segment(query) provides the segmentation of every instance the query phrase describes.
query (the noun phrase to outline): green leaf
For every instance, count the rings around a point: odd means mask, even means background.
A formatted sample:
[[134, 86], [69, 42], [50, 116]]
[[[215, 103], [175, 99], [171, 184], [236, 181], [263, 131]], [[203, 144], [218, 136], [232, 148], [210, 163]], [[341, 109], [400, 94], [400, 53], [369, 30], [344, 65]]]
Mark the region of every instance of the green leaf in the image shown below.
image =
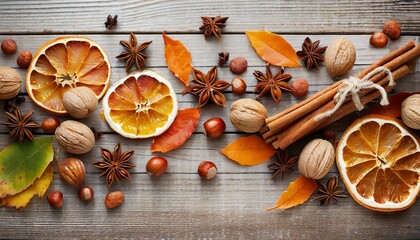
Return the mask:
[[33, 182], [43, 174], [49, 164], [53, 160], [54, 154], [52, 144], [53, 137], [49, 137], [45, 138], [36, 138], [33, 142], [27, 141], [20, 143], [12, 143], [0, 152], [0, 199], [10, 195], [14, 195], [24, 190], [34, 183]]

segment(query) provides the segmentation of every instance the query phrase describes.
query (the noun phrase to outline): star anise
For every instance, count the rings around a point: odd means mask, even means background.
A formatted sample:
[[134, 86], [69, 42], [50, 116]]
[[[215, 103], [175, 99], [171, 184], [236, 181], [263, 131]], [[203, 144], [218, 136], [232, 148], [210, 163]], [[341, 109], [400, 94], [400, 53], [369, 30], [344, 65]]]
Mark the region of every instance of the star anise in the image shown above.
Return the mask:
[[225, 97], [222, 92], [230, 86], [230, 83], [224, 80], [217, 80], [217, 66], [212, 67], [206, 75], [202, 72], [194, 68], [193, 73], [194, 80], [192, 82], [196, 83], [196, 85], [188, 87], [187, 92], [197, 96], [199, 96], [199, 107], [206, 105], [210, 100], [219, 106], [226, 107], [226, 101]]
[[347, 196], [343, 194], [342, 190], [337, 188], [338, 184], [338, 178], [339, 177], [335, 176], [328, 179], [327, 185], [324, 184], [318, 181], [317, 182], [317, 183], [319, 187], [318, 196], [314, 198], [321, 201], [321, 205], [323, 205], [326, 203], [332, 203], [337, 204], [338, 202], [338, 198], [346, 198]]
[[31, 118], [34, 113], [33, 109], [29, 111], [22, 116], [20, 109], [17, 106], [13, 105], [12, 109], [10, 112], [6, 112], [7, 118], [8, 116], [8, 121], [1, 124], [13, 129], [9, 132], [9, 138], [11, 138], [15, 136], [17, 136], [18, 140], [19, 143], [23, 141], [25, 137], [31, 141], [33, 141], [33, 135], [29, 128], [37, 128], [41, 126], [37, 123], [31, 120]]
[[144, 42], [137, 46], [137, 39], [134, 33], [132, 31], [130, 34], [130, 42], [125, 41], [121, 39], [120, 43], [124, 48], [126, 50], [116, 57], [117, 59], [126, 61], [126, 72], [130, 72], [129, 71], [134, 62], [135, 63], [137, 67], [137, 69], [143, 70], [145, 65], [146, 58], [149, 57], [143, 52], [152, 42], [153, 41]]
[[218, 64], [221, 68], [229, 59], [229, 52], [220, 52], [219, 54], [218, 52], [219, 60]]
[[266, 64], [266, 74], [263, 74], [260, 70], [256, 70], [253, 74], [256, 78], [259, 81], [254, 90], [254, 93], [260, 93], [257, 97], [257, 100], [264, 96], [270, 93], [275, 102], [278, 103], [282, 96], [282, 90], [289, 91], [293, 91], [287, 82], [293, 77], [289, 74], [284, 74], [285, 68], [281, 67], [279, 71], [274, 77], [270, 69], [269, 64]]
[[113, 153], [107, 149], [101, 148], [101, 155], [104, 160], [92, 164], [96, 167], [100, 169], [104, 169], [104, 172], [100, 176], [106, 175], [106, 183], [109, 188], [112, 185], [115, 179], [120, 183], [123, 177], [128, 180], [130, 179], [130, 174], [127, 169], [131, 169], [137, 166], [129, 162], [132, 157], [134, 153], [134, 149], [121, 154], [121, 145], [120, 143], [116, 145]]
[[223, 28], [227, 25], [225, 23], [228, 19], [228, 17], [223, 17], [217, 16], [215, 17], [201, 17], [203, 24], [199, 29], [199, 30], [204, 31], [205, 39], [207, 39], [212, 35], [213, 35], [219, 39], [221, 38], [221, 28]]
[[307, 69], [310, 69], [315, 68], [319, 69], [319, 65], [318, 67], [319, 62], [323, 62], [324, 58], [323, 53], [326, 51], [327, 47], [325, 47], [319, 48], [320, 40], [314, 42], [310, 41], [312, 40], [308, 37], [307, 36], [302, 45], [302, 50], [297, 52], [298, 57], [303, 60]]
[[113, 26], [117, 25], [117, 21], [118, 15], [115, 15], [113, 18], [112, 15], [108, 15], [107, 20], [104, 24], [105, 24], [105, 27], [109, 29], [110, 30], [111, 30]]
[[273, 170], [273, 174], [271, 180], [275, 179], [280, 173], [282, 178], [283, 179], [285, 174], [288, 172], [293, 172], [292, 168], [291, 167], [295, 165], [298, 160], [298, 156], [293, 157], [289, 157], [289, 154], [285, 151], [277, 151], [275, 159], [274, 157], [274, 162], [268, 165], [269, 170]]

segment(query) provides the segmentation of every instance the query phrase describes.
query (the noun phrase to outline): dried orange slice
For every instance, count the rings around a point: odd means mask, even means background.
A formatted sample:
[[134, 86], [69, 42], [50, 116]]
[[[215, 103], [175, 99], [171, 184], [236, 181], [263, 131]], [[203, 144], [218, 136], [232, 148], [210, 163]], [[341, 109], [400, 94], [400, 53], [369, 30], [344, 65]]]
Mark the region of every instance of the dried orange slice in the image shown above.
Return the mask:
[[345, 131], [340, 140], [337, 149], [337, 156], [336, 161], [338, 169], [345, 184], [352, 197], [360, 204], [372, 210], [388, 212], [403, 210], [412, 205], [415, 201], [420, 189], [420, 149], [418, 137], [409, 130], [399, 121], [395, 119], [378, 115], [368, 115], [356, 121]]
[[112, 129], [121, 135], [127, 138], [146, 138], [159, 135], [166, 131], [172, 123], [177, 115], [178, 111], [178, 103], [175, 91], [169, 81], [153, 71], [146, 70], [144, 71], [137, 71], [129, 74], [121, 79], [110, 88], [103, 100], [103, 113], [106, 120]]
[[81, 37], [61, 37], [50, 41], [42, 45], [34, 56], [30, 65], [28, 68], [26, 78], [26, 86], [29, 97], [39, 106], [48, 111], [58, 115], [63, 115], [67, 113], [63, 106], [62, 99], [64, 92], [71, 88], [83, 86], [90, 88], [96, 95], [100, 99], [106, 92], [109, 87], [110, 81], [110, 66], [108, 57], [102, 48], [96, 43], [89, 39]]

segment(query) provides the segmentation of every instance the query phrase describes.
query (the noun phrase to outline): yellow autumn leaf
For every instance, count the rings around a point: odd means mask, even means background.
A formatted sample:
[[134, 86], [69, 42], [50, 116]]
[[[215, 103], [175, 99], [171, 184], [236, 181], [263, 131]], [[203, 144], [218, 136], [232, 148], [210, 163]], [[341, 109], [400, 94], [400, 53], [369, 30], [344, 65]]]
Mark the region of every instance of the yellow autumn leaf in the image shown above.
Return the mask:
[[276, 151], [271, 145], [266, 143], [259, 137], [255, 135], [250, 135], [252, 136], [244, 137], [240, 138], [231, 143], [220, 151], [225, 155], [234, 161], [242, 165], [256, 165], [268, 161], [269, 159]]
[[279, 209], [283, 210], [302, 204], [308, 200], [311, 195], [315, 192], [318, 187], [316, 180], [310, 179], [302, 175], [293, 182], [290, 183], [287, 190], [283, 192], [281, 196], [278, 200], [275, 206], [267, 209], [268, 210]]
[[6, 197], [0, 200], [0, 207], [14, 207], [18, 209], [26, 206], [32, 198], [33, 196], [37, 195], [41, 198], [45, 193], [49, 187], [53, 178], [53, 168], [50, 164], [41, 176], [40, 178], [36, 179], [33, 184], [23, 191], [15, 195]]
[[259, 56], [265, 61], [273, 65], [287, 67], [300, 67], [299, 59], [294, 49], [289, 42], [286, 41], [282, 36], [272, 33], [268, 31], [263, 30], [261, 31], [247, 31], [245, 32], [247, 36], [253, 47]]

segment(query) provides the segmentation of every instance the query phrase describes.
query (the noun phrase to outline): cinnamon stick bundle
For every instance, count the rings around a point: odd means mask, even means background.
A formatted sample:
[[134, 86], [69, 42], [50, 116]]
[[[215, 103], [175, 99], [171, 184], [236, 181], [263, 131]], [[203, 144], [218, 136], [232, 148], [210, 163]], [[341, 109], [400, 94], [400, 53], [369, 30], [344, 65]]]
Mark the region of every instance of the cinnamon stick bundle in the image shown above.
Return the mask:
[[[284, 149], [304, 136], [315, 130], [328, 125], [356, 110], [355, 106], [348, 96], [345, 103], [330, 117], [315, 121], [315, 117], [335, 107], [334, 97], [340, 89], [345, 85], [341, 80], [330, 86], [298, 104], [287, 109], [273, 116], [266, 119], [266, 123], [260, 131], [265, 141], [272, 144], [275, 148]], [[395, 81], [408, 74], [413, 70], [408, 66], [408, 62], [420, 56], [420, 45], [416, 45], [412, 40], [405, 45], [385, 56], [365, 69], [356, 76], [359, 79], [364, 77], [370, 72], [378, 67], [383, 66], [391, 71]], [[379, 73], [369, 79], [369, 80], [384, 87], [386, 91], [390, 91], [393, 87], [388, 87], [389, 80], [384, 73]], [[365, 104], [380, 96], [379, 92], [370, 88], [359, 93], [362, 99], [362, 103]]]

